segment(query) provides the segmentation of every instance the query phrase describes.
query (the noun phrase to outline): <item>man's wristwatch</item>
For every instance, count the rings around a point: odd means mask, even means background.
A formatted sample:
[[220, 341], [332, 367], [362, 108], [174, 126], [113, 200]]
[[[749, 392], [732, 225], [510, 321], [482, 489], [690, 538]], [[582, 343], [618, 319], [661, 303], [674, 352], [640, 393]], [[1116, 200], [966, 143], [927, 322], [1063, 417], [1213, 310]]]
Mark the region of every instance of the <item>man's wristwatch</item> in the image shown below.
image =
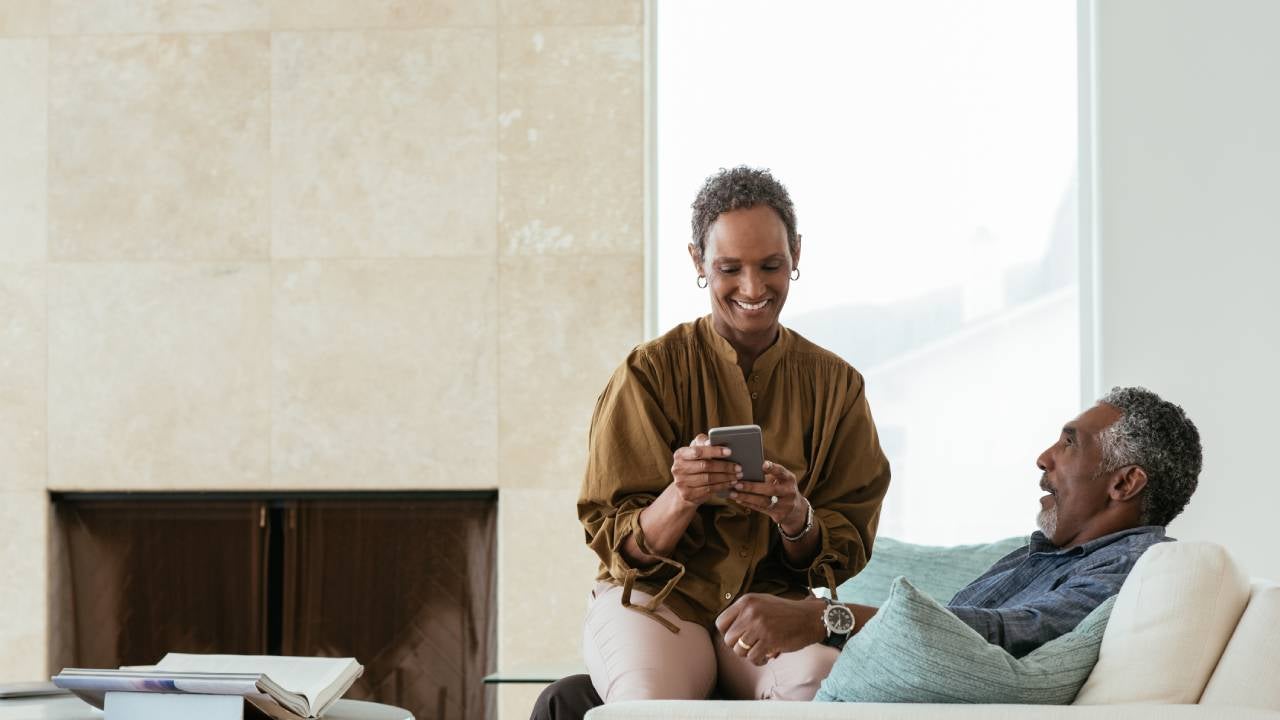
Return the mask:
[[822, 644], [838, 648], [842, 648], [855, 628], [856, 620], [851, 610], [847, 606], [834, 602], [828, 598], [823, 598], [826, 605], [823, 613], [822, 620], [827, 632], [827, 637], [823, 640]]

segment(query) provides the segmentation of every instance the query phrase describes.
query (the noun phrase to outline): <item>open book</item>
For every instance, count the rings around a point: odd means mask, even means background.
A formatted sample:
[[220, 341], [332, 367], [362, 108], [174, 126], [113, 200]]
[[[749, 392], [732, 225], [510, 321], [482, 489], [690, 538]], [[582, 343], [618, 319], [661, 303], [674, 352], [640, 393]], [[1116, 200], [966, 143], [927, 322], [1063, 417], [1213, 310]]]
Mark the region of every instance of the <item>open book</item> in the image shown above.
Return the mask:
[[103, 708], [106, 692], [141, 692], [240, 695], [270, 717], [285, 720], [320, 717], [331, 704], [342, 696], [363, 672], [363, 667], [352, 658], [286, 657], [280, 656], [210, 655], [169, 653], [156, 666], [123, 668], [116, 670], [66, 668], [52, 679], [55, 685], [69, 690], [96, 707]]

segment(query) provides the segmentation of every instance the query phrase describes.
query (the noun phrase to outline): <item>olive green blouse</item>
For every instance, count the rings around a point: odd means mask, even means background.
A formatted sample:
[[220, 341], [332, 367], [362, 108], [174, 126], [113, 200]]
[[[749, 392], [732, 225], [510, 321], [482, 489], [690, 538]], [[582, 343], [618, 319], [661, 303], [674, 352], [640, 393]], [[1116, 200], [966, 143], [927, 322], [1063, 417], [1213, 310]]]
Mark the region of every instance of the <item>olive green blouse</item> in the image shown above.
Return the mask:
[[[622, 603], [675, 628], [653, 612], [663, 602], [682, 619], [707, 625], [740, 594], [754, 592], [797, 597], [816, 586], [834, 587], [860, 570], [868, 561], [890, 473], [865, 396], [862, 376], [839, 357], [783, 327], [778, 340], [755, 361], [751, 376], [745, 378], [733, 347], [713, 330], [709, 316], [678, 326], [660, 338], [636, 347], [613, 375], [596, 404], [589, 436], [589, 460], [577, 506], [588, 544], [602, 560], [598, 579], [623, 586]], [[808, 568], [791, 568], [785, 559], [777, 529], [767, 516], [731, 502], [702, 505], [671, 555], [650, 566], [632, 567], [620, 552], [627, 535], [634, 533], [641, 549], [649, 555], [638, 514], [671, 483], [672, 452], [713, 427], [754, 424], [762, 427], [765, 457], [790, 469], [797, 477], [800, 491], [814, 507], [814, 528], [822, 542]], [[655, 597], [646, 606], [630, 604], [633, 586]]]

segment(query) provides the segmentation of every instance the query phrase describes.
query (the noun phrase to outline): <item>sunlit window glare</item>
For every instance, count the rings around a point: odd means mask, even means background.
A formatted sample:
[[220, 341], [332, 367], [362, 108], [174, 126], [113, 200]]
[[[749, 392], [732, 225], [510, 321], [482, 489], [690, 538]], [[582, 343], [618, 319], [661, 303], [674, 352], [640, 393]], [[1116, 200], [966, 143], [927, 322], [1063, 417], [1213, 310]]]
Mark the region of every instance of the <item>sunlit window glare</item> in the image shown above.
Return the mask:
[[1076, 3], [1070, 0], [910, 0], [906, 2], [683, 0], [656, 3], [656, 323], [651, 335], [709, 312], [707, 291], [698, 289], [686, 249], [690, 236], [690, 204], [706, 176], [722, 167], [745, 164], [770, 168], [792, 193], [803, 241], [802, 278], [792, 285], [782, 323], [840, 355], [861, 371], [894, 479], [881, 516], [880, 534], [920, 543], [982, 542], [1031, 531], [1038, 506], [1036, 458], [1080, 408], [1076, 195], [1077, 127]]

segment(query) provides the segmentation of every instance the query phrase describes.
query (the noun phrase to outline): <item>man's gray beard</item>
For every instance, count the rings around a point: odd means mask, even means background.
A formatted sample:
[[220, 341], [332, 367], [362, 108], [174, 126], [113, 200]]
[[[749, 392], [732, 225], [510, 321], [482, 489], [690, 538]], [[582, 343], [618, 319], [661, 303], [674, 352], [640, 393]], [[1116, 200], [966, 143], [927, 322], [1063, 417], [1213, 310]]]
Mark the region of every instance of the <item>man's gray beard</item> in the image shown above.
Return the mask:
[[1053, 507], [1041, 510], [1038, 514], [1036, 519], [1037, 525], [1046, 538], [1052, 540], [1056, 529], [1058, 518], [1057, 508], [1055, 504]]

